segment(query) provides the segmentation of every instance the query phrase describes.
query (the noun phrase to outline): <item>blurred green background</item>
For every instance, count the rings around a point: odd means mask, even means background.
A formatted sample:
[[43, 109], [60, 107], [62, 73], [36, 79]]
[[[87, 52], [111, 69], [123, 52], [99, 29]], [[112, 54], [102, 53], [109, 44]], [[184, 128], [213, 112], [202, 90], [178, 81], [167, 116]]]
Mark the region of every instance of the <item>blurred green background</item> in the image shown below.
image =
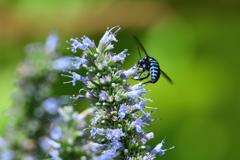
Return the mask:
[[[140, 1], [134, 0], [124, 0], [120, 1], [108, 0], [103, 1], [93, 0], [84, 1], [80, 0], [43, 0], [39, 1], [25, 0], [0, 0], [0, 100], [0, 112], [4, 113], [5, 109], [11, 105], [11, 94], [14, 89], [14, 80], [17, 64], [25, 58], [24, 45], [38, 41], [44, 43], [48, 33], [52, 30], [58, 31], [61, 44], [59, 51], [66, 55], [73, 54], [65, 48], [70, 45], [64, 42], [72, 37], [79, 37], [86, 35], [97, 43], [107, 28], [118, 25], [122, 27], [117, 37], [119, 42], [115, 44], [115, 52], [119, 52], [126, 48], [131, 55], [127, 59], [123, 67], [127, 69], [135, 64], [140, 59], [137, 50], [137, 46], [131, 35], [136, 35], [140, 40], [150, 56], [158, 60], [163, 71], [169, 75], [175, 84], [173, 86], [161, 77], [158, 83], [146, 86], [152, 91], [147, 93], [146, 97], [151, 98], [154, 102], [148, 102], [147, 106], [157, 107], [161, 111], [151, 117], [162, 119], [158, 121], [154, 121], [151, 128], [145, 130], [152, 130], [155, 134], [155, 138], [148, 143], [154, 148], [166, 135], [165, 149], [174, 145], [175, 149], [169, 151], [162, 157], [156, 159], [169, 160], [181, 159], [186, 160], [213, 160], [239, 159], [240, 155], [239, 121], [240, 107], [240, 86], [239, 82], [240, 74], [239, 56], [240, 44], [240, 2], [233, 0], [208, 0], [196, 1], [184, 0], [180, 1], [174, 0], [145, 0]], [[56, 95], [69, 94], [77, 94], [82, 84], [77, 82], [77, 87], [61, 84], [69, 79], [61, 78], [56, 89]], [[1, 116], [0, 120], [1, 136], [8, 117]], [[77, 106], [82, 107], [79, 101]]]

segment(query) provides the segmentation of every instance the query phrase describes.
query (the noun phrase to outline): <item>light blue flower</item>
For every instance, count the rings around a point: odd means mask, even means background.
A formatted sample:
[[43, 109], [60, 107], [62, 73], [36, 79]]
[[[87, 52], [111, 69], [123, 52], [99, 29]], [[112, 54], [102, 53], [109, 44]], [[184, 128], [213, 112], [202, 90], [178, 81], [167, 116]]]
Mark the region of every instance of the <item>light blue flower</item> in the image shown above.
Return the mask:
[[77, 52], [77, 48], [82, 50], [86, 50], [88, 46], [86, 43], [84, 44], [81, 42], [82, 41], [77, 38], [76, 39], [72, 38], [69, 40], [73, 42], [74, 43], [71, 43], [67, 41], [66, 42], [70, 44], [72, 45], [70, 46], [73, 46], [66, 49], [71, 49], [72, 52], [75, 53]]
[[114, 129], [113, 140], [120, 140], [123, 135], [123, 133], [121, 129]]
[[146, 100], [140, 101], [140, 102], [135, 104], [131, 107], [133, 111], [137, 111], [140, 110], [142, 114], [146, 112], [144, 112], [145, 107], [144, 103], [148, 101], [148, 99]]
[[62, 138], [63, 134], [62, 136], [62, 129], [58, 126], [56, 127], [54, 127], [51, 132], [50, 135], [52, 139], [57, 140], [61, 138]]
[[94, 47], [95, 49], [95, 45], [94, 42], [89, 39], [88, 37], [84, 36], [82, 38], [82, 42], [83, 44], [88, 46], [89, 47], [93, 49]]
[[131, 74], [133, 77], [133, 79], [135, 79], [139, 78], [139, 76], [137, 72], [136, 73], [137, 70], [137, 66], [133, 66], [133, 67], [125, 71], [123, 71], [124, 82], [125, 81], [126, 82], [130, 79], [128, 78]]
[[93, 127], [89, 127], [91, 128], [90, 134], [91, 132], [91, 134], [90, 138], [91, 136], [94, 140], [95, 138], [96, 133], [97, 135], [97, 128]]
[[[116, 36], [119, 30], [121, 29], [120, 26], [116, 26], [114, 27], [109, 30], [107, 30], [101, 39], [99, 45], [103, 44], [103, 45], [107, 46], [113, 41], [117, 42]], [[110, 32], [114, 29], [117, 28], [117, 29], [114, 33]]]
[[113, 156], [115, 154], [118, 149], [122, 147], [122, 143], [115, 139], [114, 139], [111, 144], [112, 148], [111, 148]]
[[147, 144], [145, 143], [149, 141], [149, 140], [154, 138], [154, 134], [155, 133], [151, 132], [145, 135], [144, 136], [140, 141], [142, 144]]
[[107, 100], [109, 96], [107, 92], [105, 91], [101, 91], [101, 94], [99, 96], [99, 101], [107, 101]]
[[172, 147], [168, 149], [162, 149], [165, 138], [164, 138], [161, 143], [160, 143], [149, 153], [154, 154], [160, 153], [159, 154], [160, 157], [164, 155], [165, 153], [165, 151], [175, 148], [173, 147]]
[[72, 81], [64, 82], [64, 84], [68, 83], [72, 83], [74, 87], [76, 83], [76, 81], [79, 81], [86, 82], [87, 80], [88, 79], [74, 72], [69, 71], [68, 73], [73, 75], [71, 76], [62, 74], [62, 76], [69, 77], [73, 79]]
[[126, 115], [128, 113], [126, 105], [122, 104], [120, 107], [119, 112], [120, 118], [123, 119]]
[[0, 160], [13, 160], [15, 157], [15, 152], [11, 150], [3, 150], [2, 152], [1, 150], [0, 156]]
[[126, 49], [120, 53], [119, 54], [112, 57], [112, 60], [115, 64], [115, 62], [119, 61], [123, 64], [126, 57], [126, 54], [127, 50]]
[[45, 152], [52, 156], [52, 158], [57, 160], [61, 160], [61, 158], [59, 156], [59, 152], [58, 150], [61, 146], [62, 145], [54, 141], [47, 137], [42, 137], [39, 139], [39, 143], [44, 152]]
[[130, 98], [133, 99], [137, 98], [137, 101], [135, 102], [139, 102], [141, 97], [143, 97], [141, 96], [146, 94], [146, 93], [145, 89], [141, 88], [142, 89], [134, 90], [130, 91], [125, 94]]
[[139, 118], [137, 119], [131, 123], [132, 128], [136, 128], [136, 130], [138, 133], [142, 133], [143, 132], [142, 127], [143, 127], [142, 120]]
[[102, 155], [98, 157], [97, 156], [95, 160], [114, 160], [112, 156], [112, 155], [109, 154], [109, 152], [106, 152], [102, 154]]
[[43, 102], [41, 106], [45, 109], [43, 110], [45, 110], [49, 113], [53, 115], [55, 115], [57, 112], [59, 105], [59, 103], [57, 99], [52, 97], [50, 98], [49, 98]]
[[53, 68], [56, 70], [62, 71], [68, 69], [69, 69], [69, 67], [71, 63], [70, 57], [62, 57], [53, 61]]
[[74, 63], [71, 65], [77, 69], [79, 69], [81, 65], [87, 64], [86, 65], [89, 63], [89, 60], [82, 58], [78, 57], [74, 57], [70, 59], [75, 61], [74, 62]]
[[50, 53], [55, 51], [59, 44], [59, 41], [58, 37], [57, 32], [53, 31], [54, 32], [51, 32], [47, 38], [45, 45], [45, 49], [47, 53]]

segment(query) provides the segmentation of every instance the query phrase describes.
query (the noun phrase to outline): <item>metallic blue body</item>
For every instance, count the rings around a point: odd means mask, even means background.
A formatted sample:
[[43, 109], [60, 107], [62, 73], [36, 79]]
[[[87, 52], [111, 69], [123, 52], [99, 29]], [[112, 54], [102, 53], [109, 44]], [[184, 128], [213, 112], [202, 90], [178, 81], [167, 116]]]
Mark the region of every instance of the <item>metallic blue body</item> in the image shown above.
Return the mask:
[[[147, 77], [141, 78], [141, 80], [148, 78], [149, 76], [150, 75], [151, 79], [151, 83], [156, 83], [158, 80], [160, 76], [161, 72], [160, 67], [157, 61], [152, 57], [151, 57], [148, 56], [143, 59], [139, 60], [138, 64], [138, 68], [142, 68], [143, 70], [141, 74], [145, 71], [147, 71], [149, 74]], [[138, 80], [140, 80], [139, 78]]]
[[139, 78], [143, 73], [145, 71], [149, 72], [147, 73], [149, 74], [145, 77], [136, 79], [134, 80], [141, 80], [139, 81], [146, 79], [150, 76], [151, 78], [151, 80], [143, 83], [143, 84], [150, 83], [156, 83], [160, 77], [161, 73], [165, 78], [167, 78], [170, 83], [172, 83], [172, 80], [161, 70], [158, 62], [152, 57], [148, 56], [147, 52], [145, 50], [139, 40], [134, 36], [135, 39], [138, 43], [146, 55], [146, 57], [142, 59], [141, 56], [139, 48], [138, 47], [140, 58], [140, 60], [138, 62], [137, 67], [142, 69], [144, 70], [140, 73]]

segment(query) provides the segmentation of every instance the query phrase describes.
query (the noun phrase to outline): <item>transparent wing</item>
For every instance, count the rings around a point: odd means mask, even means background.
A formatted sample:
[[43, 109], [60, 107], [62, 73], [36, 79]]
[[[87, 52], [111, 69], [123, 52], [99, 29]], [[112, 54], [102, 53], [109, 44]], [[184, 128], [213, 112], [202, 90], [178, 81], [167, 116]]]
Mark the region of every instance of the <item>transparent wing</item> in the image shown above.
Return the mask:
[[167, 78], [168, 81], [172, 84], [173, 84], [172, 80], [161, 70], [162, 75], [166, 78]]

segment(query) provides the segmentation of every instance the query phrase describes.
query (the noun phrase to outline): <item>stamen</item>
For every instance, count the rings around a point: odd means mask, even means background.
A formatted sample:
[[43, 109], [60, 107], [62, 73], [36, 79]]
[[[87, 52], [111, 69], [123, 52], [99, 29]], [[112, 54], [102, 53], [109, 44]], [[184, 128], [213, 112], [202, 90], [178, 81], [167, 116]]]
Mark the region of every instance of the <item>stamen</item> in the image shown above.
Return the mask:
[[[118, 28], [119, 28], [117, 31], [120, 29], [121, 29], [119, 25], [117, 26], [112, 27], [109, 31], [110, 33], [113, 29]], [[108, 27], [108, 29], [109, 29], [109, 28]], [[115, 33], [115, 32], [114, 31], [114, 33]]]
[[116, 36], [119, 30], [121, 29], [119, 25], [118, 27], [120, 28], [112, 34], [116, 35], [114, 36]]
[[63, 84], [71, 83], [73, 81], [69, 81], [67, 82], [63, 82]]
[[72, 76], [61, 74], [61, 76], [72, 78], [74, 77]]

